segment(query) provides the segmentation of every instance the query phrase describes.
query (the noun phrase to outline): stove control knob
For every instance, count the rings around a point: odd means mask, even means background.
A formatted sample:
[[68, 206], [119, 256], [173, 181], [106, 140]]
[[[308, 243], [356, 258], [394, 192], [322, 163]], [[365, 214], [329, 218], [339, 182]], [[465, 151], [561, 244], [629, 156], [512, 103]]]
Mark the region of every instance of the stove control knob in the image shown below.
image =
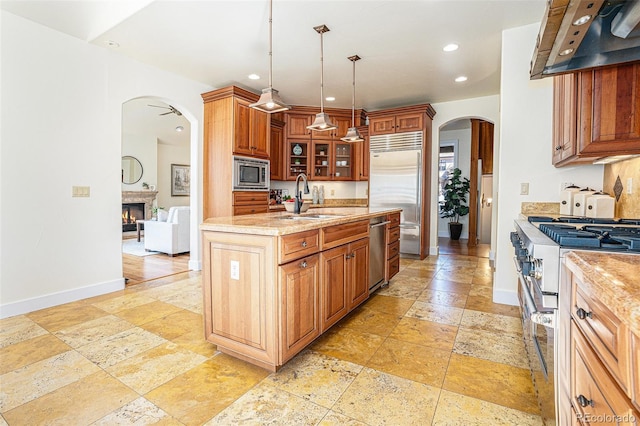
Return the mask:
[[537, 280], [541, 280], [543, 276], [542, 273], [542, 260], [540, 259], [533, 259], [530, 272], [529, 273], [530, 276]]

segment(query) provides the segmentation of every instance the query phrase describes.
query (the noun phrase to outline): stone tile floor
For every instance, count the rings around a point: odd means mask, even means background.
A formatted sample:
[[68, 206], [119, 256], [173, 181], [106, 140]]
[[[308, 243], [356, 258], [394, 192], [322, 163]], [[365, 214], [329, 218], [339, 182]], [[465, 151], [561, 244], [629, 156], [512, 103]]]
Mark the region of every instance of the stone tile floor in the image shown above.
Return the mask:
[[278, 373], [271, 373], [216, 351], [215, 346], [203, 341], [201, 286], [200, 274], [190, 272], [137, 285], [119, 292], [63, 305], [0, 321], [0, 425], [115, 425], [120, 424], [203, 425], [541, 425], [526, 360], [517, 308], [491, 302], [492, 282], [488, 258], [451, 254], [419, 260], [402, 259], [400, 272], [387, 288], [383, 288], [283, 367]]

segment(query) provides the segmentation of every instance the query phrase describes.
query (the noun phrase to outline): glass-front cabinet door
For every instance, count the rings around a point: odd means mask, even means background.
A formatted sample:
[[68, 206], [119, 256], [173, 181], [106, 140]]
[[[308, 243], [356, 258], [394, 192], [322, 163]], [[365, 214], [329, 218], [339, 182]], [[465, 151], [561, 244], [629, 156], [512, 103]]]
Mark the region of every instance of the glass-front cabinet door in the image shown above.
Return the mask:
[[313, 141], [312, 175], [315, 179], [326, 180], [353, 180], [353, 155], [354, 151], [351, 144], [333, 141], [327, 142], [321, 142]]
[[353, 164], [354, 152], [353, 145], [349, 143], [338, 142], [334, 142], [335, 161], [334, 159], [335, 169], [333, 176], [334, 180], [353, 180]]
[[287, 161], [286, 180], [295, 180], [299, 173], [304, 173], [309, 176], [309, 142], [299, 141], [289, 141], [287, 144]]

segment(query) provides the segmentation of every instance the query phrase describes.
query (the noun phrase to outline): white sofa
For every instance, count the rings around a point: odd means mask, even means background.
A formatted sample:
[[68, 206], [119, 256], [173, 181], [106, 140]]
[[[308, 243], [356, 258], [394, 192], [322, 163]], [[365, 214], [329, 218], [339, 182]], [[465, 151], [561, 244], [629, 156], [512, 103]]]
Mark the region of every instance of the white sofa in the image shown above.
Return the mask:
[[172, 256], [176, 254], [190, 252], [190, 207], [182, 206], [184, 207], [170, 207], [166, 221], [144, 221], [144, 246], [146, 250], [166, 253]]

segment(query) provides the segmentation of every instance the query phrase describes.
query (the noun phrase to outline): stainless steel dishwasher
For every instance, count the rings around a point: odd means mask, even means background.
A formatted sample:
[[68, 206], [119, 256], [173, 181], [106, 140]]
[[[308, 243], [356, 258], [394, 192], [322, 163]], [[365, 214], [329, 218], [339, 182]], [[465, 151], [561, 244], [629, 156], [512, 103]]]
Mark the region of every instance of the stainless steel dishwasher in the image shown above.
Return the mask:
[[385, 284], [386, 245], [386, 225], [391, 222], [386, 221], [386, 216], [375, 217], [370, 219], [370, 223], [369, 242], [370, 246], [369, 251], [370, 255], [369, 264], [369, 289], [371, 293]]

